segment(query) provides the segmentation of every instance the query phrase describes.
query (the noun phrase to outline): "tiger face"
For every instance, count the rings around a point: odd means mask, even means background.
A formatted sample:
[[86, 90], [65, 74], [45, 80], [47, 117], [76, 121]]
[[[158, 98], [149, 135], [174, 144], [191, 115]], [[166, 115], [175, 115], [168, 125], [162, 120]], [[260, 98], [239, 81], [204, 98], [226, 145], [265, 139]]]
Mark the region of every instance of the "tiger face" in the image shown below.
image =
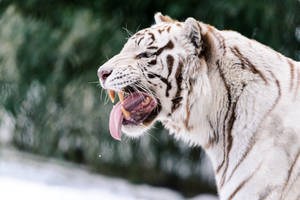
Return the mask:
[[158, 13], [155, 16], [156, 24], [150, 27], [140, 31], [130, 37], [120, 53], [112, 58], [101, 66], [98, 70], [98, 76], [102, 87], [108, 91], [113, 102], [114, 100], [115, 92], [118, 93], [120, 102], [115, 105], [111, 112], [109, 126], [111, 135], [116, 139], [121, 140], [121, 132], [124, 132], [127, 136], [136, 137], [141, 135], [157, 120], [165, 121], [183, 118], [187, 118], [186, 108], [189, 100], [187, 97], [191, 89], [191, 82], [194, 81], [199, 74], [205, 75], [205, 68], [199, 69], [199, 56], [202, 50], [201, 45], [200, 27], [195, 19], [189, 18], [184, 22], [179, 22]]

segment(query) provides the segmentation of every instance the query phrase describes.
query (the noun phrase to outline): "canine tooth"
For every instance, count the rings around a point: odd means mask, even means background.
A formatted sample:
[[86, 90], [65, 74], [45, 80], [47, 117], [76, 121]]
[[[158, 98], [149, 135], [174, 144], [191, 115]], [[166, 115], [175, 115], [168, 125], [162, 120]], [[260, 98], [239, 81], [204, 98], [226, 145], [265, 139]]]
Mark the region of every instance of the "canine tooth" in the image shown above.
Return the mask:
[[124, 93], [125, 92], [122, 91], [118, 92], [119, 99], [122, 104], [123, 104], [124, 100]]
[[121, 110], [126, 119], [128, 119], [130, 116], [130, 112], [129, 112], [122, 106], [121, 105]]
[[149, 103], [150, 99], [151, 98], [147, 96], [142, 103], [142, 105], [145, 105]]
[[112, 102], [113, 104], [115, 100], [115, 92], [112, 90], [108, 90], [108, 93], [110, 98]]

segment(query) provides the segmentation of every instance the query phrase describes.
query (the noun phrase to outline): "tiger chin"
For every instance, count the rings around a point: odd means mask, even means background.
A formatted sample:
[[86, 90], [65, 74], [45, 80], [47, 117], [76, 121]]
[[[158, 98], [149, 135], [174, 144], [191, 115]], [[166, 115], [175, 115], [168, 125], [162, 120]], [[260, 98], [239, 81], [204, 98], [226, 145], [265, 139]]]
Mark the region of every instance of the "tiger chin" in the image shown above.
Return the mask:
[[161, 121], [168, 130], [177, 138], [182, 139], [190, 144], [203, 147], [210, 158], [214, 168], [216, 177], [216, 182], [220, 199], [300, 199], [300, 63], [293, 60], [254, 40], [249, 39], [234, 31], [221, 31], [209, 25], [190, 18], [180, 22], [158, 12], [154, 17], [156, 23], [152, 26], [136, 33], [128, 39], [121, 52], [102, 65], [98, 70], [98, 75], [101, 86], [108, 91], [110, 98], [114, 102], [117, 94], [119, 101], [113, 108], [110, 114], [109, 128], [112, 137], [120, 141], [122, 137], [122, 132], [129, 137], [138, 137], [148, 130], [156, 121]]

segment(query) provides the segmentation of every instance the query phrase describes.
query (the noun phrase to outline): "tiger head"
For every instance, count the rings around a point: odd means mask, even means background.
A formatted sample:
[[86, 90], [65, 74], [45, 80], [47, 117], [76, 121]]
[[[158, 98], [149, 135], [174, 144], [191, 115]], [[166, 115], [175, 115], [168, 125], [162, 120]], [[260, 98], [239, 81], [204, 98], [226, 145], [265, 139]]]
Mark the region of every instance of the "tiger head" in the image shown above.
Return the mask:
[[[202, 59], [203, 48], [201, 36], [201, 28], [199, 22], [192, 18], [188, 18], [185, 22], [179, 22], [161, 14], [157, 13], [154, 18], [156, 22], [153, 26], [139, 31], [129, 38], [120, 53], [109, 60], [98, 69], [98, 76], [102, 87], [108, 90], [112, 100], [114, 100], [115, 92], [119, 94], [120, 102], [115, 105], [111, 112], [109, 126], [111, 134], [115, 139], [121, 140], [121, 131], [127, 135], [133, 137], [139, 136], [152, 126], [155, 121], [160, 120], [169, 128], [174, 132], [184, 131], [181, 127], [187, 131], [193, 126], [189, 124], [190, 110], [199, 96], [209, 102], [209, 98], [204, 98], [208, 94], [209, 83], [207, 75], [207, 67], [205, 63]], [[196, 84], [198, 89], [193, 89]]]

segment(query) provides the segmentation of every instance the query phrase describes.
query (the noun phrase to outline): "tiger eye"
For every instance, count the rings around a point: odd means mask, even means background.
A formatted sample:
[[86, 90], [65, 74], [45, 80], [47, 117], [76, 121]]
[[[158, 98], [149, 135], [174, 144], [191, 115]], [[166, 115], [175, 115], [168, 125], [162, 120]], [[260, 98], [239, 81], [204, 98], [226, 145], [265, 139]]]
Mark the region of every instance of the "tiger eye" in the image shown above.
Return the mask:
[[143, 52], [139, 54], [135, 57], [138, 59], [143, 58], [148, 58], [152, 56], [152, 54], [148, 52]]
[[152, 74], [148, 74], [148, 78], [153, 79], [151, 78], [155, 78], [156, 77]]

